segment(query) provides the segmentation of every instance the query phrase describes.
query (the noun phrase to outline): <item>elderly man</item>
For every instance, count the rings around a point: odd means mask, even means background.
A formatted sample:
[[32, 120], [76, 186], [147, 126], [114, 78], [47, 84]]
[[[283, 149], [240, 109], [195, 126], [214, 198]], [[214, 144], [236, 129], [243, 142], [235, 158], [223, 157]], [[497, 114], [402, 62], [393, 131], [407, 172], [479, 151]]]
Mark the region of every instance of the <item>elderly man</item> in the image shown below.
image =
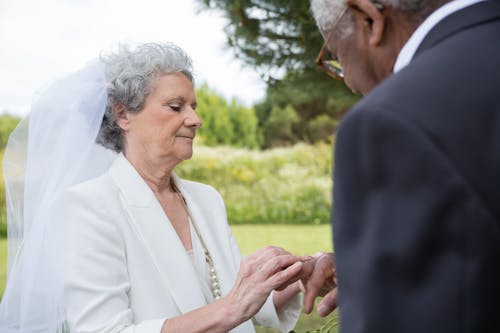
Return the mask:
[[[365, 96], [342, 121], [337, 133], [335, 156], [333, 225], [339, 289], [339, 305], [343, 332], [427, 332], [500, 332], [500, 1], [496, 0], [312, 0], [311, 7], [319, 28], [325, 39], [325, 45], [317, 61], [331, 76], [342, 77], [351, 89]], [[331, 257], [318, 266], [306, 286], [306, 311], [310, 310], [312, 300], [322, 282], [332, 285], [332, 271], [325, 268], [333, 263]], [[322, 302], [322, 315], [332, 310], [336, 297], [335, 289]]]

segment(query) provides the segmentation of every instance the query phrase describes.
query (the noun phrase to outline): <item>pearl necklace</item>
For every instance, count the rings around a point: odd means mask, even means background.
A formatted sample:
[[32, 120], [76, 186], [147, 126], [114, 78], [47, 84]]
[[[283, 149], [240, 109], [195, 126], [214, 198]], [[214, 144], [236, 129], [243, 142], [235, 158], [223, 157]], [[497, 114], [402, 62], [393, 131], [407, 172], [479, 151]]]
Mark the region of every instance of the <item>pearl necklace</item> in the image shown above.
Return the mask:
[[221, 297], [221, 291], [219, 282], [217, 274], [213, 260], [203, 239], [197, 227], [194, 219], [189, 208], [188, 209], [187, 203], [182, 194], [175, 184], [172, 183], [173, 188], [179, 197], [182, 204], [188, 215], [192, 225], [198, 238], [199, 239], [203, 249], [206, 263], [208, 266], [210, 278], [210, 290], [215, 300], [219, 300]]

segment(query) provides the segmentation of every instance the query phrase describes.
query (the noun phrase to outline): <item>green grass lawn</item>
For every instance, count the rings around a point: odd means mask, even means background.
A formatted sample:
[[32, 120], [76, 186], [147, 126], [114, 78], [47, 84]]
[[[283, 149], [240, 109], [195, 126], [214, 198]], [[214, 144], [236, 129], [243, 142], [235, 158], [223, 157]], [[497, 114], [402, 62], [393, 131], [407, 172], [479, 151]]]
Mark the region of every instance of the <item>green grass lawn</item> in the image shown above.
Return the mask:
[[[273, 245], [282, 247], [297, 255], [312, 254], [321, 251], [332, 251], [332, 246], [330, 225], [233, 225], [231, 228], [240, 246], [241, 251], [243, 255], [247, 255], [262, 247], [269, 245]], [[302, 315], [296, 327], [296, 332], [303, 332], [307, 330], [319, 328], [327, 320], [314, 314], [310, 315]], [[5, 239], [0, 239], [0, 295], [3, 294], [5, 284], [6, 274], [7, 243]], [[275, 330], [259, 327], [257, 327], [257, 333], [265, 333], [278, 332]]]
[[232, 225], [231, 229], [239, 245], [243, 255], [247, 255], [262, 247], [269, 245], [273, 245], [282, 247], [297, 255], [313, 254], [319, 251], [327, 252], [331, 252], [332, 248], [331, 233], [330, 224], [326, 225]]

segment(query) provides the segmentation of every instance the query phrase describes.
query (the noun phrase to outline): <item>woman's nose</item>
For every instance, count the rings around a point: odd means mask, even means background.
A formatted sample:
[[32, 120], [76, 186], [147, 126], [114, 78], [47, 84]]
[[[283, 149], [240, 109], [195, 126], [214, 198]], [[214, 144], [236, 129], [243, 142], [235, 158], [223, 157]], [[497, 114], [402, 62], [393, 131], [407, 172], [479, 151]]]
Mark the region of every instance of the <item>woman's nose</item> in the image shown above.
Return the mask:
[[190, 109], [190, 113], [188, 116], [185, 120], [185, 125], [188, 127], [192, 127], [197, 128], [201, 127], [202, 123], [202, 122], [195, 110], [192, 108]]

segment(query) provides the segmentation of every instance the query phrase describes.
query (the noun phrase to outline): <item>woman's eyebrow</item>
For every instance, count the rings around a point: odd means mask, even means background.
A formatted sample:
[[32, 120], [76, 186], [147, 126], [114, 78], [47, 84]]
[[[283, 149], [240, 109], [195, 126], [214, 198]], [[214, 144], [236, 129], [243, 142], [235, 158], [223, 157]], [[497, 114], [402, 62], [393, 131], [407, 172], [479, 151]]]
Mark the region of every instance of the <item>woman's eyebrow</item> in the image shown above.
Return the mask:
[[180, 102], [184, 103], [186, 101], [184, 97], [180, 96], [167, 96], [163, 99], [167, 102]]

